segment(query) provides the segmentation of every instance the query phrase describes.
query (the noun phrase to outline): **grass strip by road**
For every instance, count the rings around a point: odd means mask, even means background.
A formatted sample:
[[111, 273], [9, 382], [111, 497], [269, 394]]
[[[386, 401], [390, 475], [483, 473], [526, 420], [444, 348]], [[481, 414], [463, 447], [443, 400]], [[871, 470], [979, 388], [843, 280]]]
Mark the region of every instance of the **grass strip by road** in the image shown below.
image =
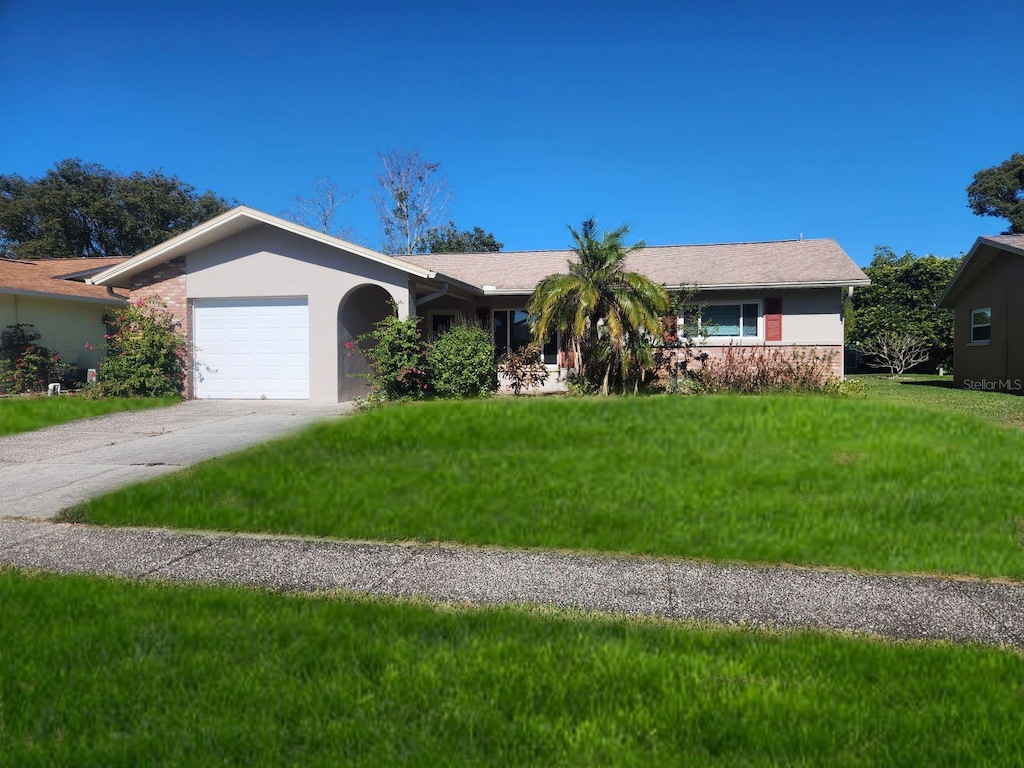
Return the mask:
[[931, 409], [950, 414], [959, 414], [972, 417], [998, 425], [1024, 430], [1024, 397], [1004, 392], [976, 390], [955, 387], [952, 378], [929, 375], [907, 374], [895, 380], [886, 374], [851, 375], [850, 380], [864, 382], [866, 398], [876, 402], [889, 402], [897, 405]]
[[0, 436], [36, 430], [66, 422], [118, 412], [168, 406], [181, 401], [177, 398], [107, 398], [92, 400], [70, 396], [54, 397], [12, 397], [0, 398]]
[[967, 418], [861, 400], [814, 397], [727, 397], [595, 399], [501, 399], [461, 402], [434, 402], [378, 409], [145, 484], [123, 489], [70, 511], [67, 518], [95, 523], [287, 533], [357, 539], [443, 541], [482, 545], [590, 550], [759, 562], [841, 566], [884, 571], [943, 572], [1023, 579], [1024, 435]]
[[691, 628], [646, 621], [584, 617], [519, 608], [440, 608], [413, 603], [293, 596], [225, 588], [187, 587], [96, 578], [29, 575], [0, 570], [0, 703], [0, 764], [13, 766], [90, 765], [204, 766], [209, 765], [646, 765], [661, 763], [704, 765], [1018, 765], [1023, 737], [1024, 656], [999, 649], [935, 644], [893, 644], [832, 635]]

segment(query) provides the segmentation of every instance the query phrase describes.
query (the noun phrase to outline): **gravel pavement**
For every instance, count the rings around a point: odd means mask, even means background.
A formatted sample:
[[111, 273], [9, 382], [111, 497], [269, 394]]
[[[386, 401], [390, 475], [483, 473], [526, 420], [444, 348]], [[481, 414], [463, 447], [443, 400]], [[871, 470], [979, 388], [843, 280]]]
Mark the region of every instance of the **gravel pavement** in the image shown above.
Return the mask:
[[89, 573], [315, 592], [339, 589], [362, 593], [481, 604], [532, 603], [594, 611], [785, 628], [822, 628], [895, 638], [983, 643], [1024, 648], [1024, 583], [937, 577], [873, 575], [818, 568], [760, 567], [680, 560], [604, 556], [431, 545], [407, 545], [247, 535], [214, 534], [139, 528], [107, 528], [3, 518], [0, 522], [0, 565], [67, 573]]

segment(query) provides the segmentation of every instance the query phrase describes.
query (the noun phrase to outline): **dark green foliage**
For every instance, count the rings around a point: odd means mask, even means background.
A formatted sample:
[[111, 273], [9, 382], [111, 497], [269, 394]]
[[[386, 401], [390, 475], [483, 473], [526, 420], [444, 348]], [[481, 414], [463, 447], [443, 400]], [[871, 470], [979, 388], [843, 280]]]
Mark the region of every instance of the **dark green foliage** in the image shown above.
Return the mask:
[[450, 220], [447, 225], [442, 227], [431, 228], [427, 231], [423, 240], [417, 247], [417, 253], [466, 253], [499, 252], [504, 244], [497, 241], [492, 233], [486, 232], [481, 227], [475, 227], [471, 230], [459, 231], [454, 222]]
[[434, 340], [427, 351], [426, 358], [431, 387], [436, 394], [443, 397], [475, 397], [495, 390], [497, 385], [494, 344], [492, 334], [479, 325], [465, 322], [457, 322]]
[[909, 335], [924, 342], [930, 348], [929, 365], [933, 370], [939, 366], [950, 367], [952, 362], [953, 332], [953, 315], [951, 310], [934, 308], [960, 264], [963, 257], [943, 258], [932, 255], [917, 257], [909, 251], [899, 258], [889, 247], [879, 246], [870, 265], [864, 269], [872, 284], [856, 290], [853, 300], [854, 324], [848, 330], [848, 344], [855, 347], [886, 332]]
[[[1024, 434], [963, 416], [857, 398], [788, 395], [754, 396], [575, 398], [494, 398], [470, 401], [437, 401], [371, 411], [86, 503], [86, 520], [97, 523], [259, 531], [356, 539], [450, 541], [470, 544], [602, 550], [647, 554], [908, 571], [962, 573], [1024, 579], [1024, 552], [1019, 543], [1024, 488]], [[971, 401], [994, 401], [1006, 408], [1024, 408], [1024, 397], [963, 391]], [[916, 387], [918, 400], [926, 399], [931, 388]]]
[[130, 303], [113, 311], [105, 320], [116, 329], [103, 345], [107, 355], [98, 368], [99, 379], [95, 392], [102, 396], [125, 397], [173, 397], [182, 395], [185, 380], [187, 353], [187, 342], [179, 330], [179, 323], [160, 300], [150, 299]]
[[34, 343], [40, 338], [40, 334], [27, 330], [33, 328], [32, 324], [15, 324], [7, 326], [7, 330], [0, 334], [0, 394], [15, 394], [45, 391], [49, 382], [59, 374], [61, 366], [58, 355], [50, 350]]
[[978, 215], [1006, 218], [1010, 223], [1009, 233], [1024, 233], [1024, 154], [1014, 153], [1010, 158], [999, 165], [977, 172], [967, 190], [969, 207]]
[[410, 316], [401, 321], [396, 315], [390, 315], [376, 324], [375, 328], [358, 340], [372, 371], [368, 376], [374, 398], [386, 400], [417, 399], [424, 397], [429, 393], [429, 376], [427, 368], [427, 355], [428, 347], [422, 336], [419, 316]]
[[39, 766], [479, 766], [914, 766], [1019, 765], [1024, 719], [1020, 717], [1024, 661], [1017, 653], [986, 647], [881, 642], [834, 635], [688, 627], [653, 621], [599, 618], [529, 608], [447, 608], [404, 602], [279, 595], [264, 592], [82, 577], [57, 577], [0, 571], [0, 699], [4, 704], [0, 764], [24, 768]]
[[75, 158], [62, 160], [41, 178], [27, 180], [19, 175], [0, 175], [0, 257], [33, 259], [114, 256], [133, 256], [226, 210], [227, 202], [210, 191], [201, 193], [176, 177], [168, 177], [158, 171], [127, 175]]

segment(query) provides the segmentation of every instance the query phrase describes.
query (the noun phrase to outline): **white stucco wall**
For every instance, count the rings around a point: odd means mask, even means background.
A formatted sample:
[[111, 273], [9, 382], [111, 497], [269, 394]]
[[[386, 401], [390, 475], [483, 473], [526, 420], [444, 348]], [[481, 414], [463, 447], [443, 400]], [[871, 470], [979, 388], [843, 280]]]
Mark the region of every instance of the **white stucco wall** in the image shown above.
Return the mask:
[[[104, 303], [0, 293], [0, 331], [16, 323], [33, 324], [33, 331], [42, 334], [37, 343], [58, 353], [62, 361], [83, 369], [96, 368], [103, 355], [102, 347], [106, 327], [102, 320], [106, 307]], [[91, 344], [93, 348], [88, 350], [85, 344]]]
[[336, 402], [338, 398], [338, 369], [339, 361], [338, 312], [342, 301], [349, 292], [362, 285], [377, 285], [387, 292], [397, 304], [400, 318], [407, 316], [409, 311], [410, 285], [408, 275], [402, 271], [266, 225], [259, 225], [188, 255], [186, 262], [186, 292], [189, 300], [201, 298], [286, 297], [306, 297], [308, 301], [310, 330], [310, 400], [320, 402]]

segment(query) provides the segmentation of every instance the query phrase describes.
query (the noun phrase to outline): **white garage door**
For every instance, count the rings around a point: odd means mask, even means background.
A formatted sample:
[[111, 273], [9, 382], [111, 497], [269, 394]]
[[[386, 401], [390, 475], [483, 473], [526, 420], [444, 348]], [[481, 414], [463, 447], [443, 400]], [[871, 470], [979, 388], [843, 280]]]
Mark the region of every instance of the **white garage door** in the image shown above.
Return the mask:
[[307, 299], [283, 298], [238, 299], [194, 300], [193, 310], [196, 367], [195, 376], [195, 396], [199, 398], [276, 399], [309, 399], [309, 316]]

